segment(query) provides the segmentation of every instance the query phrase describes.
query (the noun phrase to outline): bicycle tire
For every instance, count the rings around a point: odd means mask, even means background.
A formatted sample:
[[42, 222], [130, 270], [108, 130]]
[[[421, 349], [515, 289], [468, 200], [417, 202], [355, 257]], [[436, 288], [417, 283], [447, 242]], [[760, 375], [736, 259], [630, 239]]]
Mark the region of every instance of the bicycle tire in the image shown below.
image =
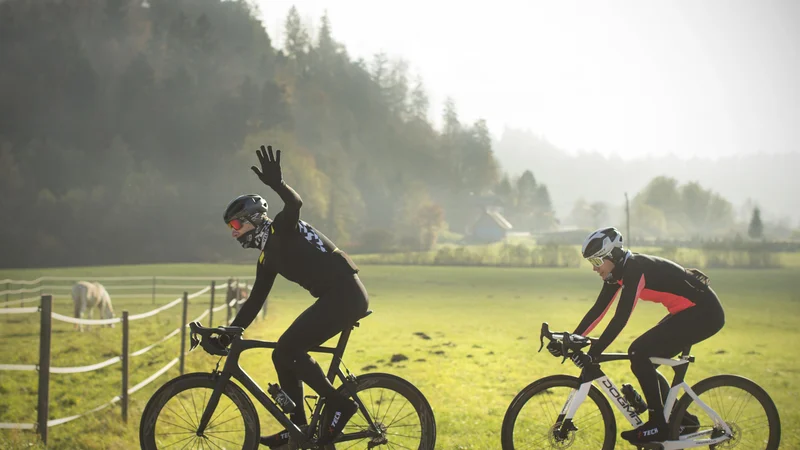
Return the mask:
[[[566, 375], [553, 375], [538, 380], [530, 384], [521, 390], [511, 402], [504, 417], [501, 430], [501, 442], [503, 450], [514, 450], [514, 429], [519, 413], [528, 401], [536, 395], [552, 388], [559, 387], [564, 387], [577, 390], [581, 384], [578, 378]], [[600, 411], [604, 426], [604, 435], [601, 450], [613, 450], [616, 442], [616, 423], [613, 411], [608, 401], [596, 387], [592, 386], [586, 399], [592, 400]], [[554, 448], [567, 448], [565, 447], [550, 447]]]
[[[436, 427], [434, 413], [429, 403], [421, 391], [410, 382], [395, 375], [384, 373], [370, 373], [356, 377], [356, 393], [373, 388], [380, 388], [389, 389], [404, 397], [414, 408], [420, 421], [421, 430], [420, 445], [416, 450], [434, 450], [436, 440]], [[323, 450], [336, 450], [336, 442], [323, 446]], [[337, 390], [343, 394], [349, 396], [349, 392], [341, 385]], [[354, 444], [351, 440], [342, 443], [343, 448]], [[318, 435], [322, 435], [322, 425], [321, 420], [318, 429]], [[354, 418], [359, 417], [358, 412]], [[392, 448], [391, 444], [386, 448]]]
[[[718, 375], [700, 381], [690, 388], [699, 397], [704, 393], [716, 388], [725, 387], [732, 387], [742, 389], [758, 400], [765, 412], [769, 423], [769, 436], [765, 450], [777, 450], [779, 447], [781, 434], [779, 413], [773, 401], [766, 391], [753, 381], [747, 378], [736, 375]], [[685, 393], [676, 405], [673, 415], [670, 421], [670, 439], [679, 439], [681, 422], [686, 411], [693, 402], [692, 397]], [[717, 447], [726, 448], [723, 442]], [[703, 402], [709, 404], [708, 400]], [[729, 419], [722, 417], [725, 421]]]
[[[163, 408], [170, 399], [183, 392], [195, 388], [214, 389], [217, 380], [212, 379], [212, 374], [199, 372], [181, 375], [169, 381], [158, 389], [148, 401], [143, 411], [140, 424], [139, 439], [142, 450], [158, 450], [155, 433], [156, 423]], [[237, 385], [229, 380], [223, 391], [222, 396], [227, 397], [238, 407], [243, 417], [245, 440], [241, 450], [258, 450], [260, 435], [260, 424], [257, 412], [249, 396]]]

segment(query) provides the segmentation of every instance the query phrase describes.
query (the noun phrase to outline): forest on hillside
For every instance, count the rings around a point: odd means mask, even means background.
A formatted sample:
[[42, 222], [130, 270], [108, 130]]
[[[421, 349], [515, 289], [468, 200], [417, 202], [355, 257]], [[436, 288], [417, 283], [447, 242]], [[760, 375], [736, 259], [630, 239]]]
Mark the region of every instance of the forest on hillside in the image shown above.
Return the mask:
[[[284, 46], [276, 48], [251, 3], [245, 0], [7, 0], [0, 3], [0, 206], [5, 220], [0, 222], [1, 267], [17, 267], [190, 261], [222, 261], [246, 257], [221, 220], [226, 203], [241, 193], [256, 192], [267, 197], [273, 215], [281, 209], [281, 201], [249, 171], [260, 144], [282, 149], [284, 177], [304, 198], [302, 216], [349, 252], [431, 249], [442, 236], [464, 236], [486, 207], [498, 207], [518, 231], [539, 232], [557, 229], [562, 220], [555, 214], [549, 186], [536, 167], [516, 167], [513, 174], [501, 168], [485, 120], [463, 123], [452, 99], [439, 111], [432, 111], [423, 80], [411, 72], [407, 61], [380, 53], [366, 60], [354, 57], [332, 36], [335, 25], [323, 16], [317, 29], [307, 27], [294, 7], [283, 20]], [[654, 230], [671, 231], [652, 210]], [[719, 204], [724, 218], [727, 207], [701, 188], [699, 193]], [[443, 119], [438, 130], [430, 118], [434, 113]]]
[[[281, 202], [254, 178], [248, 167], [255, 162], [255, 149], [266, 143], [283, 150], [285, 179], [300, 192], [304, 201], [303, 217], [346, 248], [358, 249], [376, 241], [384, 248], [427, 248], [442, 229], [464, 232], [483, 206], [481, 200], [501, 179], [485, 121], [462, 124], [452, 100], [442, 110], [445, 126], [437, 131], [431, 124], [428, 98], [422, 80], [409, 72], [407, 61], [376, 54], [370, 61], [352, 58], [332, 36], [332, 24], [323, 16], [318, 30], [307, 30], [294, 8], [285, 19], [285, 46], [276, 49], [248, 1], [195, 0], [111, 0], [41, 1], [11, 0], [0, 3], [0, 96], [0, 207], [12, 217], [0, 224], [5, 266], [215, 260], [242, 253], [228, 236], [220, 217], [228, 200], [243, 192], [258, 192], [267, 197], [275, 214]], [[533, 207], [532, 201], [524, 200], [521, 208]], [[541, 188], [528, 196], [542, 198]], [[522, 210], [519, 216], [530, 216], [534, 211]]]

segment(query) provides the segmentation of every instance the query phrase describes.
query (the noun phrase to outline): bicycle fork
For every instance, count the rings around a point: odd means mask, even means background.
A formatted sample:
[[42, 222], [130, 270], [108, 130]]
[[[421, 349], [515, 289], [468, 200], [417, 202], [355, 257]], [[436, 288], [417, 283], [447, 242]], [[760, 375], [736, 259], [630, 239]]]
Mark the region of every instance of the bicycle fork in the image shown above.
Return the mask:
[[559, 414], [553, 427], [553, 436], [559, 441], [567, 440], [570, 432], [578, 430], [573, 423], [572, 420], [578, 408], [586, 398], [591, 387], [591, 382], [586, 383], [582, 383], [577, 390], [573, 389], [570, 393], [562, 409]]
[[215, 378], [215, 386], [202, 415], [196, 432], [197, 436], [203, 436], [204, 433], [209, 423], [218, 404], [223, 391], [231, 376], [230, 373], [223, 373], [214, 371], [213, 374]]

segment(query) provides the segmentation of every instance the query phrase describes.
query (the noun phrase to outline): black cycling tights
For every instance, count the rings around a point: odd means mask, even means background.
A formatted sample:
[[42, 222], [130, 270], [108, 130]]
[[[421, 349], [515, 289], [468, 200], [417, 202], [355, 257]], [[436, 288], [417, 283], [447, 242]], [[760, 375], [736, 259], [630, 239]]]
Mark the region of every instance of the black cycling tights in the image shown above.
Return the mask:
[[307, 352], [312, 348], [322, 344], [332, 337], [341, 332], [364, 316], [368, 308], [367, 292], [356, 275], [351, 279], [345, 280], [322, 296], [293, 322], [278, 340], [277, 345], [273, 353], [273, 360], [281, 387], [297, 406], [290, 416], [293, 423], [300, 425], [307, 424], [303, 399], [303, 380], [320, 396], [330, 398], [335, 395], [335, 390], [320, 366]]
[[638, 379], [647, 403], [651, 420], [657, 417], [663, 418], [664, 402], [668, 393], [670, 386], [665, 377], [656, 370], [657, 366], [650, 362], [649, 357], [671, 358], [681, 353], [686, 346], [695, 344], [704, 340], [717, 333], [724, 326], [724, 313], [715, 294], [709, 289], [704, 295], [714, 295], [714, 301], [707, 304], [714, 306], [695, 306], [673, 315], [667, 316], [654, 327], [643, 334], [632, 343], [628, 351], [631, 363], [631, 370]]

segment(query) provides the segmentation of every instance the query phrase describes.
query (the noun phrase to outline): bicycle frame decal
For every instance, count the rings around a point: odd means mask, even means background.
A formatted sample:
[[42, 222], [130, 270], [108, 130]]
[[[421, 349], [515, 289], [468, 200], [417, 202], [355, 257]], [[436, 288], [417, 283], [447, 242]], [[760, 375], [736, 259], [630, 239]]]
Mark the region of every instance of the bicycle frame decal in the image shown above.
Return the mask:
[[565, 406], [566, 412], [566, 418], [570, 420], [573, 418], [579, 406], [583, 403], [586, 398], [591, 387], [591, 383], [583, 383], [577, 391], [573, 391], [568, 398]]
[[606, 376], [603, 376], [594, 380], [598, 386], [612, 401], [622, 414], [630, 423], [635, 428], [640, 427], [643, 423], [639, 416], [610, 379]]
[[[559, 422], [563, 420], [567, 415], [569, 407], [572, 403], [573, 399], [578, 391], [576, 390], [572, 390], [569, 395], [565, 403], [565, 404], [560, 413], [558, 419]], [[588, 394], [588, 389], [587, 392]], [[571, 416], [570, 419], [572, 418]]]

